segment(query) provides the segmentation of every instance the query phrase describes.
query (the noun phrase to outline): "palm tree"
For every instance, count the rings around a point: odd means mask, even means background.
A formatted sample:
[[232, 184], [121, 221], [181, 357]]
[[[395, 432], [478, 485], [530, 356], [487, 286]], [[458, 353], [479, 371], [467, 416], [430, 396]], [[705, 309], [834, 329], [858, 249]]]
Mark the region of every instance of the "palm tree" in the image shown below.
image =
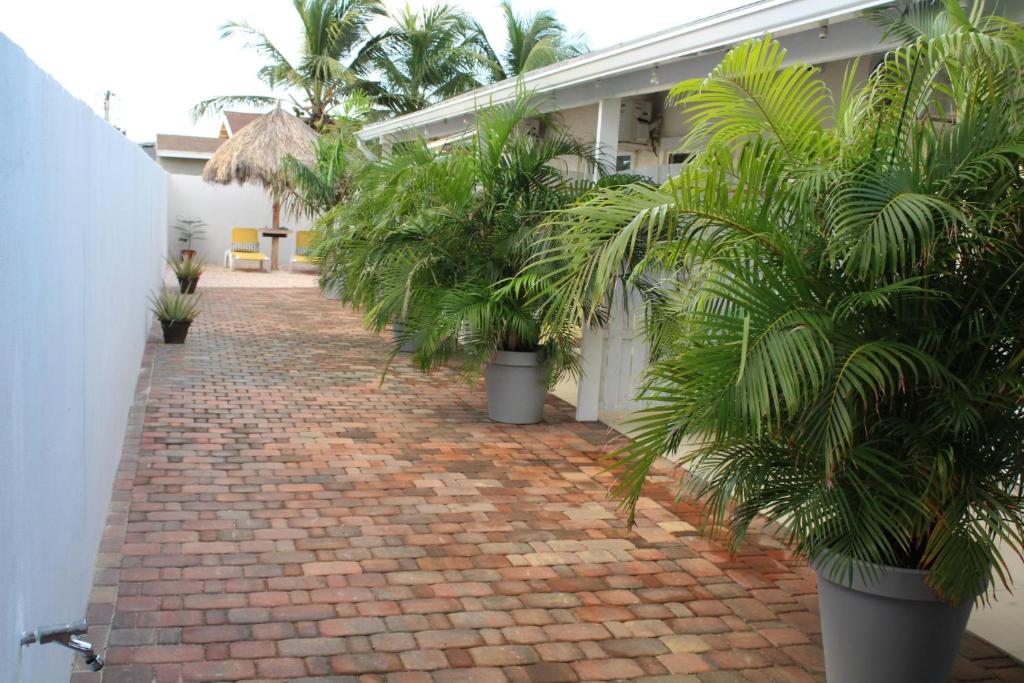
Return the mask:
[[285, 199], [295, 213], [304, 215], [316, 220], [347, 200], [354, 185], [354, 175], [363, 163], [364, 156], [358, 148], [354, 134], [364, 123], [372, 107], [370, 99], [361, 92], [356, 92], [348, 98], [335, 113], [330, 124], [322, 129], [322, 134], [317, 141], [313, 162], [308, 165], [291, 155], [284, 157], [282, 167], [286, 188]]
[[594, 165], [593, 147], [578, 142], [551, 119], [544, 140], [522, 131], [522, 120], [542, 115], [524, 93], [515, 100], [480, 113], [473, 139], [440, 152], [431, 151], [422, 140], [407, 142], [359, 173], [353, 199], [337, 209], [317, 251], [326, 285], [344, 291], [344, 298], [366, 310], [368, 324], [377, 330], [397, 320], [405, 324], [407, 337], [418, 339], [418, 349], [414, 356], [424, 370], [443, 366], [458, 349], [467, 373], [476, 374], [496, 351], [539, 351], [545, 355], [552, 375], [575, 367], [575, 325], [556, 328], [544, 325], [533, 279], [516, 280], [533, 253], [530, 236], [550, 211], [565, 207], [593, 186], [589, 180], [574, 180], [561, 173], [562, 159], [573, 158]]
[[[267, 60], [257, 74], [271, 91], [280, 91], [291, 100], [297, 115], [305, 118], [311, 126], [320, 127], [330, 120], [332, 112], [346, 97], [354, 92], [362, 66], [375, 43], [367, 30], [370, 19], [383, 13], [381, 0], [292, 0], [303, 27], [301, 54], [297, 62], [290, 61], [265, 33], [244, 22], [232, 22], [224, 25], [222, 37], [240, 34], [250, 38], [248, 45]], [[197, 119], [210, 112], [218, 112], [229, 106], [273, 105], [280, 101], [280, 97], [269, 95], [231, 95], [212, 98], [199, 103], [193, 109], [193, 117]]]
[[547, 314], [556, 319], [593, 315], [623, 280], [649, 294], [646, 324], [654, 349], [640, 397], [650, 405], [635, 418], [636, 440], [617, 455], [620, 477], [616, 492], [633, 511], [653, 463], [687, 443], [697, 445], [676, 460], [694, 475], [687, 479], [715, 525], [727, 522], [737, 544], [760, 516], [779, 524], [789, 545], [806, 558], [836, 557], [828, 573], [848, 578], [856, 567], [892, 566], [927, 571], [929, 585], [949, 602], [972, 601], [991, 578], [1006, 578], [1000, 543], [1019, 554], [1024, 544], [1024, 256], [1024, 98], [1024, 30], [1017, 24], [965, 10], [949, 0], [924, 34], [899, 26], [913, 41], [891, 53], [863, 86], [854, 83], [852, 68], [839, 94], [830, 91], [811, 66], [785, 64], [785, 50], [768, 37], [733, 48], [707, 78], [680, 83], [671, 91], [693, 125], [689, 143], [703, 148], [662, 188], [639, 185], [599, 191], [549, 225], [550, 258], [564, 263], [550, 288], [559, 299]]
[[485, 68], [491, 81], [495, 82], [516, 77], [528, 71], [546, 66], [587, 52], [588, 48], [580, 35], [569, 35], [565, 27], [556, 17], [553, 11], [543, 10], [527, 15], [516, 15], [509, 0], [503, 0], [500, 4], [505, 22], [506, 42], [504, 52], [500, 53], [492, 46], [480, 26], [476, 25], [478, 43], [485, 58]]
[[473, 22], [464, 12], [446, 4], [439, 4], [416, 12], [407, 6], [392, 16], [393, 26], [380, 35], [365, 53], [360, 70], [363, 80], [358, 84], [387, 112], [398, 115], [415, 111], [480, 85], [478, 76], [480, 59]]
[[[416, 257], [408, 245], [416, 243], [417, 226], [408, 219], [418, 212], [427, 194], [424, 188], [434, 183], [437, 172], [436, 155], [421, 139], [397, 146], [392, 154], [360, 164], [354, 174], [349, 201], [337, 204], [324, 215], [317, 228], [317, 246], [314, 253], [323, 290], [340, 292], [344, 300], [365, 311], [367, 327], [379, 331], [389, 324], [405, 319], [408, 301], [402, 286], [417, 269], [413, 263]], [[440, 182], [435, 184], [440, 193], [455, 188], [456, 182]]]

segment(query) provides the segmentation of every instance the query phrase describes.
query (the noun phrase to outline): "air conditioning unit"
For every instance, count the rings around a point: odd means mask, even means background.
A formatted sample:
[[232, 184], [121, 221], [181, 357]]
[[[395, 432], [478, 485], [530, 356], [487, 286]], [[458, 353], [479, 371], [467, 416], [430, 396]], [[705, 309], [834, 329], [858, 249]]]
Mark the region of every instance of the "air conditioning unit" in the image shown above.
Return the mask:
[[652, 122], [653, 106], [651, 101], [636, 99], [625, 99], [620, 103], [619, 143], [626, 143], [646, 145], [650, 143], [650, 130]]

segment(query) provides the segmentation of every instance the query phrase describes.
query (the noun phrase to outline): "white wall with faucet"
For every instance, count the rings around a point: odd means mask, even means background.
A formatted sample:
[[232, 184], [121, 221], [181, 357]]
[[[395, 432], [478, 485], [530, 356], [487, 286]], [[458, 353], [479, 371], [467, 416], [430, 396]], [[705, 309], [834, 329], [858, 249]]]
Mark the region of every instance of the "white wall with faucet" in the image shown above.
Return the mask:
[[57, 645], [19, 647], [20, 632], [42, 625], [82, 619], [88, 601], [95, 561], [150, 322], [147, 295], [160, 284], [166, 245], [166, 174], [149, 157], [36, 66], [22, 50], [0, 33], [0, 298], [3, 302], [0, 324], [0, 589], [0, 683], [50, 683], [67, 680], [73, 653]]

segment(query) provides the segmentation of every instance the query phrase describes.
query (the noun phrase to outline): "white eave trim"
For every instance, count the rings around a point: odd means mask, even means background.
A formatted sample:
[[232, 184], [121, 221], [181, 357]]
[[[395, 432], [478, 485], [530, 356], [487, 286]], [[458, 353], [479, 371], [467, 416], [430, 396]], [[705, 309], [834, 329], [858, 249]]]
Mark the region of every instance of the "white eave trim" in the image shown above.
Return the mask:
[[157, 149], [156, 153], [158, 157], [174, 158], [193, 159], [208, 160], [212, 158], [212, 153], [200, 152], [179, 151], [171, 150]]
[[[890, 0], [760, 0], [730, 11], [591, 53], [525, 74], [520, 80], [527, 91], [540, 94], [665, 63], [737, 43], [769, 32], [780, 33], [848, 15], [853, 15], [870, 8], [890, 4]], [[366, 126], [356, 133], [360, 139], [368, 141], [446, 119], [464, 116], [483, 106], [508, 101], [515, 96], [520, 81], [509, 79], [450, 98], [423, 110]]]
[[446, 145], [466, 139], [472, 136], [475, 132], [472, 128], [449, 136], [432, 141], [427, 144], [428, 149], [435, 150], [445, 147]]

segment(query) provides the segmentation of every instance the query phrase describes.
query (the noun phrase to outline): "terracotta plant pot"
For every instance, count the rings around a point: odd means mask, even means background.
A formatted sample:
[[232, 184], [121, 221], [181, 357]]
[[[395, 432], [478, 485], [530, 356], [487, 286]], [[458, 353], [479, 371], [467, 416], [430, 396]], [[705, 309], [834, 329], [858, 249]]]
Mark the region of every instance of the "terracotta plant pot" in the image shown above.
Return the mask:
[[192, 321], [182, 321], [162, 320], [160, 321], [163, 332], [164, 342], [167, 344], [184, 344]]
[[181, 294], [194, 294], [199, 278], [189, 278], [177, 277]]
[[181, 260], [191, 259], [195, 259], [196, 255], [197, 255], [197, 251], [192, 249], [184, 249], [180, 251], [180, 256]]

